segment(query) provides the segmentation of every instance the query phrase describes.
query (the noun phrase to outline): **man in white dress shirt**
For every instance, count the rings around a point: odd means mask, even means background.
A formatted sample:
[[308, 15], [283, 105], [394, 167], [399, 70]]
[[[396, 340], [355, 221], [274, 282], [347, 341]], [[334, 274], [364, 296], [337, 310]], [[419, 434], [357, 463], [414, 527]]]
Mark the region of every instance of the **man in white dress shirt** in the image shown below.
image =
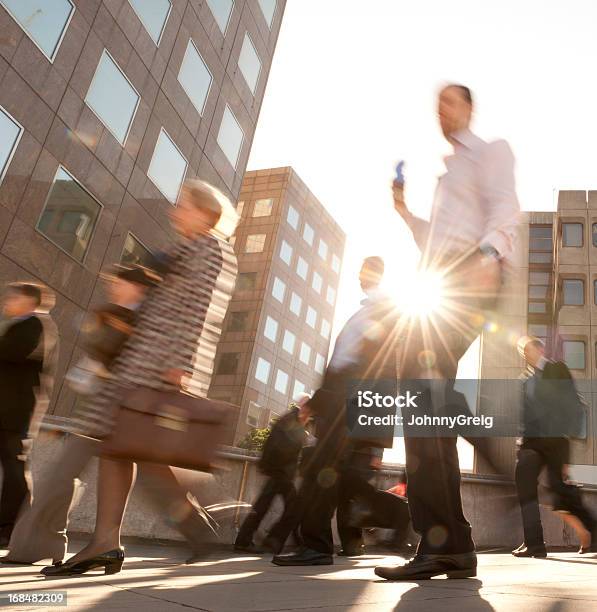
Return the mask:
[[[422, 255], [421, 267], [440, 276], [443, 287], [442, 305], [428, 317], [415, 318], [411, 322], [403, 349], [400, 366], [401, 380], [440, 379], [440, 389], [450, 389], [456, 376], [459, 360], [479, 334], [485, 321], [484, 312], [493, 307], [500, 292], [503, 264], [512, 254], [519, 215], [519, 205], [515, 190], [513, 153], [504, 140], [487, 143], [470, 131], [473, 103], [470, 90], [466, 86], [452, 84], [442, 89], [439, 95], [438, 114], [443, 134], [453, 148], [453, 154], [445, 159], [446, 173], [439, 178], [429, 222], [414, 216], [406, 206], [402, 183], [393, 181], [394, 207], [410, 228]], [[375, 572], [383, 578], [397, 580], [425, 579], [444, 574], [450, 577], [472, 577], [476, 575], [476, 559], [470, 525], [463, 514], [460, 490], [460, 473], [455, 436], [445, 437], [438, 433], [417, 438], [405, 430], [405, 440], [409, 502], [413, 526], [421, 537], [416, 556], [402, 567], [378, 567]], [[431, 410], [442, 411], [442, 401], [434, 392]]]

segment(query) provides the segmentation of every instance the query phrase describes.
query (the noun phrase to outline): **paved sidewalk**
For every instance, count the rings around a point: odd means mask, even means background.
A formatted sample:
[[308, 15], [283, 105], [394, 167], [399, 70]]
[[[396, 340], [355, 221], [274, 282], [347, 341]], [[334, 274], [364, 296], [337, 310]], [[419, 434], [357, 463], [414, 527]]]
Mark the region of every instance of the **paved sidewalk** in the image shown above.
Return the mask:
[[[0, 593], [46, 590], [66, 590], [68, 594], [68, 611], [78, 610], [163, 612], [191, 610], [207, 610], [216, 612], [241, 611], [310, 610], [327, 611], [356, 610], [363, 611], [384, 610], [434, 612], [498, 611], [559, 612], [597, 610], [597, 556], [582, 557], [572, 553], [551, 554], [547, 560], [519, 560], [505, 554], [480, 554], [478, 579], [450, 580], [440, 578], [418, 583], [389, 583], [376, 578], [373, 572], [374, 565], [400, 562], [401, 558], [372, 555], [353, 559], [337, 558], [335, 566], [303, 568], [279, 568], [272, 565], [269, 557], [241, 556], [220, 551], [204, 561], [190, 566], [182, 564], [185, 554], [184, 549], [135, 544], [127, 546], [127, 560], [122, 572], [111, 577], [96, 573], [70, 579], [46, 579], [38, 574], [40, 566], [0, 566]], [[31, 606], [24, 605], [2, 609], [19, 610], [40, 610]], [[41, 608], [57, 611], [64, 608]]]

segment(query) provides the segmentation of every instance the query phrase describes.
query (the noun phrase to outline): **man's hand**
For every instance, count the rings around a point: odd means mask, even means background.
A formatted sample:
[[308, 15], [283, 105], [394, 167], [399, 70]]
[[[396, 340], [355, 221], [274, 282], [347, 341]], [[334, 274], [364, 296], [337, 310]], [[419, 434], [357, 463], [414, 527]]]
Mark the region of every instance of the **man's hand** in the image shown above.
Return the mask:
[[394, 203], [394, 207], [396, 211], [400, 214], [403, 219], [406, 219], [410, 214], [406, 205], [404, 198], [404, 184], [394, 180], [392, 184], [392, 188]]
[[496, 298], [499, 292], [501, 285], [501, 267], [499, 262], [495, 257], [478, 252], [466, 259], [461, 266], [459, 266], [454, 276], [454, 284], [457, 291], [485, 299], [488, 298]]
[[182, 378], [186, 373], [181, 369], [171, 368], [167, 370], [162, 374], [162, 379], [167, 382], [177, 387], [182, 387]]

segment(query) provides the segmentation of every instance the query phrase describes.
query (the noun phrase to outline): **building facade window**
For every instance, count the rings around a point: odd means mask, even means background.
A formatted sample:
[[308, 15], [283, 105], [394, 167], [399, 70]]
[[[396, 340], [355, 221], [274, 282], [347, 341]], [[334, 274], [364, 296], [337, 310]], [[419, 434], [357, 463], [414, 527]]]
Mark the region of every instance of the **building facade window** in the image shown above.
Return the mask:
[[237, 289], [243, 291], [247, 291], [254, 290], [256, 286], [256, 272], [245, 272], [243, 273], [239, 273], [237, 279]]
[[238, 121], [229, 106], [226, 105], [217, 138], [217, 142], [220, 148], [234, 169], [236, 169], [244, 139], [244, 133]]
[[120, 260], [120, 264], [126, 266], [132, 266], [137, 265], [144, 266], [152, 269], [154, 261], [154, 257], [151, 251], [146, 247], [129, 231], [125, 240]]
[[249, 312], [247, 311], [234, 311], [230, 312], [228, 326], [228, 331], [233, 332], [241, 332], [246, 330], [247, 328]]
[[302, 341], [299, 356], [300, 361], [309, 366], [311, 354], [311, 348], [307, 343], [303, 342]]
[[246, 237], [245, 249], [245, 253], [260, 253], [264, 251], [264, 249], [266, 238], [266, 234], [251, 234]]
[[320, 239], [318, 249], [318, 253], [321, 258], [325, 261], [327, 261], [328, 251], [328, 246], [326, 242], [324, 240]]
[[244, 201], [240, 201], [237, 203], [236, 210], [236, 211], [239, 217], [241, 217], [244, 209], [245, 202]]
[[269, 379], [269, 375], [271, 366], [270, 362], [260, 357], [259, 356], [256, 367], [255, 378], [262, 383], [267, 384]]
[[267, 316], [264, 328], [264, 336], [270, 340], [275, 343], [277, 339], [278, 327], [278, 322], [270, 316]]
[[309, 246], [313, 246], [314, 236], [314, 231], [312, 227], [307, 223], [305, 223], [303, 230], [303, 238], [307, 243]]
[[307, 279], [308, 271], [309, 266], [305, 259], [299, 256], [297, 261], [297, 265], [296, 269], [298, 276], [305, 280]]
[[294, 397], [292, 398], [297, 398], [300, 394], [305, 392], [305, 384], [300, 381], [301, 380], [295, 379], [292, 396]]
[[328, 286], [326, 294], [326, 300], [329, 304], [333, 306], [335, 304], [336, 296], [336, 291], [333, 287], [329, 286]]
[[562, 223], [562, 247], [583, 247], [583, 223]]
[[156, 45], [159, 45], [160, 40], [169, 16], [171, 9], [171, 4], [170, 0], [129, 0], [129, 1], [144, 27]]
[[593, 223], [592, 226], [592, 242], [593, 246], [597, 246], [597, 223]]
[[287, 217], [287, 221], [294, 230], [298, 230], [299, 219], [300, 219], [298, 211], [293, 207], [289, 206]]
[[261, 70], [261, 62], [254, 45], [247, 31], [245, 33], [242, 46], [239, 57], [238, 64], [240, 70], [253, 96], [255, 93]]
[[176, 204], [186, 173], [188, 165], [187, 160], [167, 133], [162, 127], [161, 129], [154, 150], [147, 174], [150, 179], [158, 189], [171, 204]]
[[291, 296], [290, 305], [290, 310], [294, 315], [300, 316], [302, 308], [302, 298], [297, 294], [294, 291]]
[[317, 311], [313, 308], [314, 307], [308, 306], [307, 310], [306, 319], [306, 323], [315, 330], [317, 318]]
[[274, 386], [275, 390], [284, 395], [287, 391], [289, 378], [287, 373], [280, 369], [278, 369], [276, 375], [275, 382]]
[[0, 182], [3, 180], [23, 132], [23, 128], [7, 113], [0, 106]]
[[539, 302], [529, 302], [528, 307], [528, 312], [531, 313], [543, 314], [547, 312], [546, 303], [543, 301]]
[[330, 322], [326, 319], [323, 319], [321, 323], [321, 329], [320, 331], [323, 338], [328, 339], [329, 339], [331, 331], [331, 326]]
[[289, 243], [288, 244], [284, 239], [281, 244], [280, 251], [280, 256], [281, 260], [285, 262], [286, 264], [290, 266], [292, 257], [293, 250]]
[[340, 273], [341, 265], [341, 261], [339, 257], [333, 253], [332, 258], [332, 268], [335, 273], [338, 274]]
[[296, 340], [296, 336], [289, 330], [285, 330], [283, 340], [282, 346], [285, 351], [292, 355], [294, 354], [295, 344]]
[[257, 200], [254, 204], [252, 217], [256, 218], [259, 217], [271, 216], [272, 212], [273, 204], [273, 198], [268, 198], [266, 199], [261, 199]]
[[101, 210], [101, 204], [92, 196], [64, 168], [59, 167], [54, 179], [50, 192], [38, 222], [37, 229], [52, 242], [76, 260], [82, 263], [88, 250], [95, 226]]
[[277, 0], [257, 0], [266, 21], [268, 28], [271, 28], [272, 23], [276, 8]]
[[85, 98], [85, 102], [118, 141], [122, 145], [124, 146], [139, 104], [140, 96], [123, 72], [105, 49], [104, 49], [88, 91]]
[[585, 341], [565, 340], [562, 345], [563, 351], [563, 359], [570, 369], [579, 370], [584, 370], [586, 366], [585, 349]]
[[192, 39], [189, 39], [186, 50], [178, 75], [178, 80], [195, 108], [202, 117], [213, 79], [212, 75]]
[[529, 298], [540, 299], [544, 300], [548, 298], [550, 285], [551, 285], [551, 272], [535, 272], [531, 271], [529, 274]]
[[323, 283], [323, 278], [316, 272], [313, 273], [312, 284], [312, 288], [319, 294], [321, 294]]
[[285, 294], [286, 285], [282, 280], [277, 277], [275, 277], [272, 288], [272, 293], [273, 297], [281, 303], [283, 303]]
[[323, 374], [324, 373], [325, 365], [325, 360], [324, 356], [318, 353], [317, 353], [315, 361], [315, 369], [319, 374]]
[[261, 406], [256, 403], [250, 400], [247, 411], [247, 416], [246, 421], [249, 426], [253, 428], [258, 428], [259, 424], [261, 412]]
[[207, 0], [207, 3], [221, 32], [225, 35], [226, 33], [230, 18], [234, 5], [234, 0]]
[[584, 305], [584, 281], [579, 279], [564, 279], [562, 283], [563, 295], [563, 305]]
[[14, 19], [34, 43], [51, 62], [54, 60], [75, 9], [71, 0], [0, 0], [0, 3]]
[[228, 353], [223, 353], [220, 358], [216, 372], [217, 375], [232, 375], [236, 374], [238, 370], [238, 366], [240, 362], [240, 353], [236, 352], [232, 352]]

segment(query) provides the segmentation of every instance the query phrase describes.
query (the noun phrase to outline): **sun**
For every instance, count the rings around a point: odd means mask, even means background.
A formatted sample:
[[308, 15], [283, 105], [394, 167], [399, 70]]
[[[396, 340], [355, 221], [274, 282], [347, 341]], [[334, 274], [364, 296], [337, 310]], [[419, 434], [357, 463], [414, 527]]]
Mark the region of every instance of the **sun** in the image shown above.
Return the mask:
[[445, 300], [443, 276], [437, 272], [427, 271], [415, 271], [407, 282], [403, 284], [398, 288], [394, 290], [395, 301], [400, 311], [412, 318], [416, 317], [423, 318], [429, 317], [441, 309]]

